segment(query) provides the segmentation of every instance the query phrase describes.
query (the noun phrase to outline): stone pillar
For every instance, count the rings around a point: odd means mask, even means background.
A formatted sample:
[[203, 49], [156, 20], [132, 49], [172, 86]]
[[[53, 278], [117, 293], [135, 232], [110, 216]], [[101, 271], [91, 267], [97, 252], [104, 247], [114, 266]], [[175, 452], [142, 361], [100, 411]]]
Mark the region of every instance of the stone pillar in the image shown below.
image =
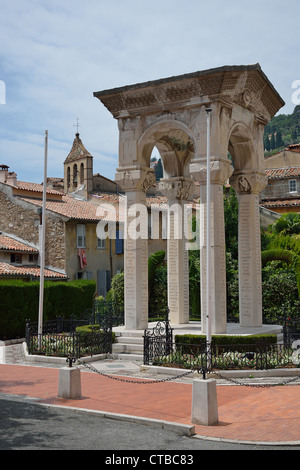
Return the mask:
[[168, 304], [170, 311], [170, 320], [171, 324], [185, 324], [189, 322], [189, 260], [188, 251], [186, 246], [187, 240], [185, 234], [185, 210], [184, 204], [194, 192], [194, 182], [190, 179], [182, 177], [173, 177], [175, 178], [163, 179], [160, 180], [159, 189], [164, 196], [168, 198], [168, 239], [167, 252], [168, 274]]
[[259, 199], [259, 193], [263, 190], [266, 185], [266, 178], [264, 173], [256, 172], [247, 172], [246, 170], [241, 172], [235, 172], [230, 179], [230, 183], [237, 192], [239, 201], [239, 231], [238, 235], [239, 257], [239, 303], [240, 327], [258, 327], [262, 326], [262, 291], [261, 268], [261, 249], [260, 226]]
[[148, 328], [148, 215], [146, 203], [146, 192], [155, 181], [154, 171], [147, 168], [145, 169], [131, 169], [120, 171], [116, 174], [116, 181], [125, 192], [126, 198], [125, 206], [124, 237], [124, 275], [125, 329], [142, 330]]
[[211, 183], [210, 193], [211, 203], [210, 213], [211, 215], [211, 230], [210, 241], [208, 243], [206, 231], [207, 222], [206, 193], [206, 162], [196, 162], [190, 165], [190, 171], [192, 175], [200, 184], [200, 260], [201, 282], [201, 326], [202, 332], [206, 332], [206, 290], [207, 280], [206, 278], [207, 248], [209, 244], [211, 251], [211, 291], [210, 295], [211, 301], [211, 334], [218, 334], [227, 333], [227, 310], [226, 287], [226, 271], [224, 209], [223, 186], [230, 176], [233, 170], [229, 160], [224, 159], [220, 160], [216, 160], [212, 158], [210, 175]]

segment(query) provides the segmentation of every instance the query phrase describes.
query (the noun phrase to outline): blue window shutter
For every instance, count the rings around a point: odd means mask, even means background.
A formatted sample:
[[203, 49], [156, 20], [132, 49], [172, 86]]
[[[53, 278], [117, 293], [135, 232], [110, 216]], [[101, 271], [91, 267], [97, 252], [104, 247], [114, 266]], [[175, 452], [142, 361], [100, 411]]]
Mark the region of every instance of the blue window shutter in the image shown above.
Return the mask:
[[[118, 254], [123, 254], [123, 241], [122, 234], [118, 229], [116, 232], [115, 249], [115, 253]], [[121, 238], [120, 236], [121, 235]]]

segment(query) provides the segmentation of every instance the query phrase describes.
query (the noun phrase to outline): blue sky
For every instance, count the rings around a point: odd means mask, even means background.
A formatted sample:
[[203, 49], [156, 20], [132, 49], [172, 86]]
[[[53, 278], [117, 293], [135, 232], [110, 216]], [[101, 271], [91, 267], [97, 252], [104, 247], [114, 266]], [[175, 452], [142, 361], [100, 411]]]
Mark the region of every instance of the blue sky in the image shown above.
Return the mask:
[[[300, 41], [299, 28], [300, 0], [279, 1], [275, 0], [151, 0], [85, 0], [0, 0], [0, 155], [0, 164], [6, 164], [18, 174], [18, 179], [24, 181], [43, 182], [44, 141], [45, 129], [49, 134], [48, 157], [48, 176], [63, 176], [63, 162], [71, 148], [76, 130], [76, 119], [79, 118], [79, 132], [84, 144], [94, 157], [94, 170], [113, 180], [118, 161], [118, 132], [117, 123], [106, 109], [92, 94], [96, 91], [227, 65], [246, 65], [259, 62], [263, 70], [287, 104], [279, 113], [289, 114], [294, 110], [292, 82], [300, 79]], [[5, 103], [2, 95], [5, 84]]]

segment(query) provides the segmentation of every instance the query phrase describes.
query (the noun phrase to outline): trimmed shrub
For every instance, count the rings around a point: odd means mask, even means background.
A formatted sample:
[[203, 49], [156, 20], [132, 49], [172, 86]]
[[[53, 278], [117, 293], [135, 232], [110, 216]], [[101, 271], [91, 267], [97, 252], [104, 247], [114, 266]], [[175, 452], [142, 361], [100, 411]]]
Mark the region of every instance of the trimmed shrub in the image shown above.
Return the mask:
[[[26, 319], [34, 322], [38, 322], [39, 302], [39, 282], [26, 282], [19, 280], [2, 280], [0, 283], [0, 340], [17, 338], [25, 336], [25, 331]], [[43, 322], [49, 320], [62, 316], [69, 319], [72, 315], [78, 316], [85, 310], [92, 307], [96, 286], [94, 281], [89, 281], [77, 280], [79, 281], [63, 282], [46, 281], [44, 287], [44, 299]]]

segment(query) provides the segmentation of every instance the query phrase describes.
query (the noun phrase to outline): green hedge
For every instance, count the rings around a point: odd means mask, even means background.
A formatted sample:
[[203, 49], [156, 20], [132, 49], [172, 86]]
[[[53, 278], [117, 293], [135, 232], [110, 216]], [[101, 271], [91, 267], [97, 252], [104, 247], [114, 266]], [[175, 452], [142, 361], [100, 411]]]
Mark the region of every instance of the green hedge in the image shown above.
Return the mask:
[[[277, 335], [271, 335], [263, 334], [261, 335], [242, 336], [232, 335], [212, 335], [212, 345], [251, 345], [259, 343], [273, 344], [277, 344]], [[187, 335], [175, 335], [175, 343], [178, 344], [197, 345], [206, 343], [206, 335]]]
[[[39, 302], [39, 282], [26, 282], [19, 280], [2, 280], [0, 283], [0, 340], [11, 339], [25, 336], [25, 325], [27, 319], [33, 322], [38, 322]], [[77, 280], [79, 281], [63, 282], [46, 281], [44, 285], [44, 299], [43, 322], [62, 316], [67, 319], [72, 315], [79, 315], [85, 310], [92, 307], [96, 286], [95, 281], [89, 281]]]
[[[76, 328], [76, 333], [82, 334], [85, 335], [91, 334], [94, 331], [98, 332], [99, 330], [100, 332], [100, 325], [98, 324], [93, 324], [91, 325], [84, 325]], [[112, 343], [115, 343], [115, 332], [112, 332]]]

